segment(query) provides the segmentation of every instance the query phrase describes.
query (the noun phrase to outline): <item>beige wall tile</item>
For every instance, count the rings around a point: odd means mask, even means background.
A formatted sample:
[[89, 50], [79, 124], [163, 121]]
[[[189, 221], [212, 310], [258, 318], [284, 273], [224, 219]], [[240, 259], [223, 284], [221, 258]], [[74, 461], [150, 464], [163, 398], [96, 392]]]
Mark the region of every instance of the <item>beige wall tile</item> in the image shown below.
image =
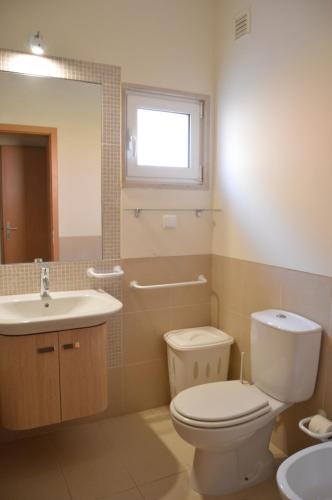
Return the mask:
[[166, 359], [166, 345], [163, 338], [163, 334], [170, 330], [170, 320], [171, 314], [170, 309], [158, 309], [132, 313], [127, 313], [123, 315], [123, 338], [124, 360], [125, 365], [144, 362], [148, 362], [157, 359]]
[[292, 454], [305, 447], [318, 444], [316, 440], [312, 439], [301, 431], [298, 426], [298, 422], [303, 418], [315, 414], [317, 410], [317, 406], [312, 406], [311, 400], [307, 402], [295, 404], [281, 414], [278, 418], [275, 424], [272, 436], [272, 441], [276, 446], [282, 450], [288, 455]]
[[284, 269], [281, 274], [282, 278], [281, 307], [285, 309], [302, 315], [319, 323], [324, 328], [325, 332], [329, 333], [329, 327], [330, 311], [332, 295], [332, 279], [328, 277]]
[[219, 317], [221, 308], [219, 296], [213, 292], [211, 296], [210, 304], [211, 318], [211, 326], [218, 328], [219, 324]]
[[165, 257], [154, 257], [156, 258], [127, 259], [123, 261], [123, 268], [125, 272], [123, 283], [123, 312], [143, 311], [144, 310], [169, 307], [171, 295], [170, 289], [152, 290], [137, 290], [130, 288], [130, 282], [134, 280], [143, 285], [166, 283], [170, 282], [170, 277], [172, 270], [171, 264], [169, 258]]
[[327, 413], [329, 419], [332, 419], [332, 389], [331, 391], [332, 383], [332, 337], [327, 335], [324, 339], [323, 348], [323, 360], [322, 362], [325, 369], [324, 373], [325, 377], [323, 389], [323, 403], [322, 407]]
[[243, 317], [241, 323], [242, 326], [241, 335], [240, 347], [241, 351], [245, 353], [244, 358], [244, 377], [247, 381], [252, 382], [251, 375], [251, 353], [250, 330], [250, 319]]
[[240, 375], [240, 370], [241, 352], [245, 352], [244, 377], [248, 380], [250, 380], [250, 323], [249, 319], [226, 309], [222, 308], [219, 323], [219, 328], [229, 334], [234, 338], [234, 343], [231, 348], [230, 366], [229, 375], [229, 379], [239, 379]]
[[223, 263], [226, 259], [223, 257], [219, 255], [212, 255], [211, 258], [211, 286], [213, 291], [221, 295], [222, 288], [224, 280], [223, 277]]
[[253, 312], [271, 308], [280, 308], [281, 280], [281, 270], [275, 267], [249, 262], [244, 262], [244, 267], [243, 296], [243, 307], [242, 311], [245, 315], [249, 315]]
[[170, 282], [178, 282], [193, 281], [197, 279], [199, 275], [203, 275], [208, 279], [208, 283], [203, 285], [175, 288], [171, 290], [171, 306], [178, 306], [196, 304], [209, 301], [211, 294], [211, 257], [208, 255], [198, 255], [192, 256], [188, 256], [170, 257], [170, 261], [172, 269], [170, 277]]
[[168, 404], [170, 400], [168, 376], [168, 370], [166, 360], [158, 360], [153, 362], [131, 365], [124, 367], [124, 409], [125, 413], [129, 413]]
[[108, 368], [108, 407], [105, 413], [108, 416], [115, 416], [123, 414], [123, 368]]
[[[214, 290], [220, 297], [223, 307], [224, 307], [237, 313], [243, 313], [244, 294], [245, 262], [240, 260], [223, 258], [214, 260], [217, 265], [217, 271], [212, 268], [213, 283], [216, 287]], [[218, 271], [220, 274], [219, 279], [216, 274]]]
[[171, 313], [171, 329], [178, 329], [195, 327], [204, 326], [210, 325], [211, 321], [211, 309], [209, 301], [208, 303], [204, 303], [195, 305], [172, 308]]

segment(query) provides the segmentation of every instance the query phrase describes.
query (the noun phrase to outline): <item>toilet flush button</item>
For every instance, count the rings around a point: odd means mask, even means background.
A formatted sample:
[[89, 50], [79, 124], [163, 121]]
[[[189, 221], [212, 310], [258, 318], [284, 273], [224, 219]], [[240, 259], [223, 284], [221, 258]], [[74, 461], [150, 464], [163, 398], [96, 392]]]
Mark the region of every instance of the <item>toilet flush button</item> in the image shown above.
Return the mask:
[[177, 216], [173, 214], [174, 215], [163, 215], [163, 228], [166, 229], [173, 229], [177, 227]]

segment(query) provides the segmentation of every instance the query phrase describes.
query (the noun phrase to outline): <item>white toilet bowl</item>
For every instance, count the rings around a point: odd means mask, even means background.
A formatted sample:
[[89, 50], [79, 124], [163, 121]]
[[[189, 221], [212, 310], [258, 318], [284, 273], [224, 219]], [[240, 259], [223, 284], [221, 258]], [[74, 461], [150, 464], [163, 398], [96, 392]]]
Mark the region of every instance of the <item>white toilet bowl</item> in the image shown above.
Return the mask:
[[317, 374], [322, 327], [310, 320], [289, 312], [272, 309], [251, 314], [251, 344], [252, 378], [255, 385], [243, 384], [239, 381], [218, 382], [192, 387], [181, 392], [171, 402], [171, 414], [175, 428], [181, 437], [195, 447], [195, 453], [191, 479], [193, 488], [202, 494], [220, 495], [239, 490], [262, 481], [274, 472], [274, 461], [269, 449], [269, 443], [275, 418], [291, 404], [309, 399], [313, 393]]
[[174, 426], [181, 437], [195, 447], [195, 453], [191, 476], [192, 487], [201, 494], [214, 495], [220, 495], [243, 489], [264, 480], [272, 474], [275, 470], [273, 457], [269, 450], [269, 444], [274, 420], [278, 414], [288, 406], [268, 396], [253, 385], [243, 384], [239, 381], [229, 381], [197, 386], [182, 392], [171, 402], [171, 414]]

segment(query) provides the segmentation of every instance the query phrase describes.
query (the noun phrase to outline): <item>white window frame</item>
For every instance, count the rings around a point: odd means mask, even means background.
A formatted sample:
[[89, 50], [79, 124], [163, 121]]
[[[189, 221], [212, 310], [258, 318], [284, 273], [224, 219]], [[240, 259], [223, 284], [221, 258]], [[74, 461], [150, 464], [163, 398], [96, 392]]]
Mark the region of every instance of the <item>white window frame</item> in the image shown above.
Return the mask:
[[[123, 177], [125, 187], [143, 185], [149, 185], [179, 187], [197, 187], [206, 188], [207, 184], [208, 132], [208, 96], [203, 96], [130, 85], [123, 85], [123, 162], [124, 166]], [[137, 128], [137, 109], [146, 109], [169, 112], [182, 113], [190, 116], [189, 151], [189, 163], [188, 168], [181, 167], [153, 166], [143, 166], [137, 164], [136, 146]]]

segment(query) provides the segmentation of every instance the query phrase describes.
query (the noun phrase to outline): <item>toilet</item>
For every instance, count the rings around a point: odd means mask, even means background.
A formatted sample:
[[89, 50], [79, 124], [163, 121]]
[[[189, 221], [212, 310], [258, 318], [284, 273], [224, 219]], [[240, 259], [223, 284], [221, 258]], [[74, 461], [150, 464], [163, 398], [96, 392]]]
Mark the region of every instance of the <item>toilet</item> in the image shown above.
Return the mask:
[[195, 447], [195, 452], [191, 475], [191, 485], [199, 494], [212, 495], [221, 495], [237, 491], [265, 480], [275, 471], [274, 459], [268, 448], [274, 423], [277, 416], [292, 404], [309, 399], [313, 394], [317, 375], [322, 328], [317, 323], [290, 312], [272, 309], [251, 314], [251, 347], [252, 385], [237, 380], [209, 383], [192, 387], [181, 392], [173, 399], [170, 406], [172, 421], [177, 432], [183, 439]]

